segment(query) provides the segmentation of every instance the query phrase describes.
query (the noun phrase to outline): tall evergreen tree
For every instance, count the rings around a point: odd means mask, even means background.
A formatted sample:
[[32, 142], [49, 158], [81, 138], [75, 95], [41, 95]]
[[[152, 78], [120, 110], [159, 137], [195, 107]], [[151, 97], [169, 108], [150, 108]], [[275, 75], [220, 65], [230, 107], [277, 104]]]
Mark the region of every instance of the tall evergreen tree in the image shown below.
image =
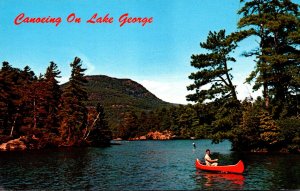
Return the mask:
[[90, 141], [92, 146], [105, 146], [109, 145], [112, 138], [112, 133], [108, 125], [108, 123], [106, 120], [104, 109], [104, 107], [98, 103], [96, 109], [96, 115], [91, 127], [92, 129], [90, 132], [90, 136], [87, 132], [86, 138]]
[[279, 135], [280, 135], [279, 129], [276, 124], [275, 122], [267, 111], [261, 111], [259, 117], [260, 122], [259, 125], [260, 137], [259, 137], [264, 147], [269, 148], [275, 147], [273, 146], [279, 143], [280, 139]]
[[19, 114], [21, 114], [19, 118], [19, 120], [21, 124], [22, 129], [21, 129], [20, 133], [25, 134], [32, 128], [36, 127], [35, 115], [36, 109], [35, 111], [36, 98], [37, 94], [36, 93], [36, 87], [34, 86], [35, 82], [36, 84], [37, 78], [34, 73], [29, 66], [25, 66], [23, 70], [20, 73], [20, 77], [18, 80], [16, 88], [20, 98], [18, 106]]
[[82, 66], [81, 59], [76, 56], [74, 60], [70, 65], [72, 68], [71, 76], [66, 86], [63, 91], [62, 98], [62, 106], [60, 115], [61, 119], [60, 132], [62, 139], [66, 145], [72, 145], [80, 143], [83, 137], [83, 134], [82, 130], [86, 127], [87, 119], [87, 109], [84, 103], [88, 98], [87, 93], [84, 86], [87, 81], [84, 76], [83, 72], [87, 69], [83, 69]]
[[16, 69], [11, 67], [11, 65], [7, 62], [3, 62], [2, 67], [0, 71], [0, 126], [4, 135], [8, 135], [11, 131], [11, 129], [15, 124], [16, 115], [17, 111], [17, 100], [19, 99], [19, 95], [18, 95], [15, 87], [20, 71]]
[[239, 111], [240, 103], [237, 98], [236, 87], [232, 82], [233, 76], [230, 74], [231, 68], [229, 68], [228, 63], [237, 61], [229, 55], [237, 46], [236, 42], [240, 39], [243, 34], [242, 32], [238, 37], [234, 32], [226, 37], [224, 29], [218, 32], [209, 32], [206, 42], [200, 44], [201, 47], [209, 51], [209, 52], [205, 54], [193, 55], [192, 58], [191, 65], [200, 70], [195, 73], [193, 73], [188, 77], [194, 80], [194, 84], [188, 86], [188, 90], [196, 90], [196, 93], [187, 96], [187, 100], [196, 102], [200, 104], [208, 100], [215, 102], [213, 104], [216, 109], [214, 113], [214, 120], [211, 125], [211, 131], [214, 136], [212, 137], [214, 142], [218, 142], [224, 138], [227, 138], [227, 132], [231, 130], [234, 126], [238, 125], [240, 113]]
[[246, 56], [257, 56], [256, 68], [250, 75], [247, 80], [249, 82], [255, 80], [254, 90], [257, 90], [261, 87], [263, 87], [263, 94], [265, 101], [265, 106], [268, 108], [271, 101], [281, 106], [296, 94], [298, 93], [300, 83], [299, 79], [300, 71], [299, 73], [300, 60], [299, 41], [300, 37], [299, 32], [300, 21], [299, 18], [298, 5], [289, 0], [241, 0], [244, 6], [240, 9], [238, 13], [243, 16], [238, 23], [238, 27], [243, 29], [245, 28], [249, 36], [255, 36], [259, 38], [259, 46], [256, 50], [245, 53]]
[[55, 131], [59, 126], [59, 118], [58, 114], [59, 108], [60, 103], [61, 93], [60, 87], [58, 83], [57, 78], [60, 78], [60, 71], [59, 71], [57, 66], [54, 62], [50, 62], [50, 64], [47, 69], [45, 75], [45, 96], [46, 106], [47, 116], [46, 123], [45, 125], [47, 129], [51, 129]]
[[[225, 29], [218, 32], [209, 32], [206, 42], [200, 43], [200, 46], [210, 52], [209, 53], [194, 55], [192, 55], [191, 65], [199, 70], [188, 77], [195, 82], [191, 86], [187, 86], [188, 90], [196, 90], [196, 93], [187, 96], [187, 100], [202, 103], [206, 100], [221, 100], [231, 98], [237, 101], [237, 97], [235, 87], [232, 82], [233, 77], [230, 73], [231, 69], [228, 65], [228, 62], [235, 62], [235, 59], [229, 55], [237, 46], [235, 42], [230, 37], [225, 35]], [[207, 89], [204, 87], [211, 86]]]

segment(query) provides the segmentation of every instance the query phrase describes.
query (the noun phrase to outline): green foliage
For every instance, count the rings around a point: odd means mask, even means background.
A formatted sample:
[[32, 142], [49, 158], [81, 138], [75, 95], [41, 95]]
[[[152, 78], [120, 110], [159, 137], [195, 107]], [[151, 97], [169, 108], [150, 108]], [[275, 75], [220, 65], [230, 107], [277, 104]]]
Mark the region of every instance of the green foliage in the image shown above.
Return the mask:
[[282, 120], [277, 120], [276, 123], [280, 129], [281, 136], [283, 139], [283, 148], [286, 144], [288, 149], [291, 152], [295, 152], [299, 151], [300, 147], [300, 119], [296, 117], [290, 117], [292, 118], [280, 119]]
[[3, 62], [3, 64], [0, 73], [0, 113], [1, 111], [0, 120], [0, 124], [1, 130], [4, 135], [9, 135], [13, 126], [14, 128], [16, 124], [16, 121], [19, 115], [17, 111], [18, 111], [19, 97], [20, 97], [16, 90], [18, 89], [17, 86], [19, 81], [18, 79], [20, 75], [20, 70], [11, 67], [8, 62]]
[[57, 79], [60, 73], [55, 63], [51, 62], [44, 75], [40, 75], [38, 79], [28, 65], [22, 70], [10, 66], [8, 62], [4, 62], [0, 71], [0, 134], [1, 142], [22, 136], [27, 140], [29, 148], [33, 148], [56, 147], [62, 145], [72, 146], [73, 145], [82, 145], [103, 146], [108, 145], [112, 138], [112, 134], [105, 117], [103, 106], [98, 105], [95, 111], [98, 115], [93, 115], [93, 112], [89, 113], [89, 120], [88, 117], [88, 110], [85, 104], [88, 98], [88, 95], [84, 86], [87, 82], [83, 73], [86, 69], [82, 69], [81, 61], [77, 56], [71, 64], [72, 70], [70, 81], [62, 90], [58, 83]]
[[123, 139], [127, 139], [136, 137], [138, 129], [138, 125], [137, 120], [138, 122], [137, 115], [133, 112], [126, 112], [124, 115], [122, 122], [120, 123], [119, 132], [119, 137], [121, 137]]
[[225, 132], [229, 131], [240, 123], [241, 114], [240, 109], [240, 102], [236, 100], [232, 99], [227, 101], [226, 102], [218, 107], [215, 116], [215, 121], [212, 122], [212, 126], [214, 127], [213, 133], [221, 132]]
[[[199, 103], [202, 103], [207, 100], [211, 100], [226, 99], [230, 98], [237, 99], [235, 87], [232, 83], [232, 75], [230, 74], [231, 68], [228, 68], [228, 61], [235, 62], [234, 58], [228, 55], [235, 49], [237, 45], [230, 37], [225, 35], [225, 30], [222, 30], [218, 32], [209, 32], [206, 42], [200, 43], [201, 47], [209, 51], [209, 53], [196, 55], [192, 55], [191, 65], [199, 70], [195, 73], [191, 73], [188, 79], [194, 80], [194, 84], [187, 87], [188, 90], [196, 90], [196, 93], [187, 96], [187, 100], [192, 101]], [[202, 87], [210, 85], [210, 89], [205, 89]]]
[[[232, 130], [232, 134], [230, 138], [233, 144], [233, 150], [244, 150], [248, 151], [253, 150], [261, 150], [265, 149], [270, 150], [277, 150], [286, 145], [283, 141], [289, 138], [283, 134], [283, 130], [276, 122], [269, 113], [269, 112], [265, 110], [260, 107], [261, 103], [259, 101], [253, 104], [249, 102], [245, 101], [242, 103], [243, 113], [240, 125]], [[286, 131], [290, 132], [290, 129]]]
[[[106, 112], [106, 116], [110, 127], [112, 127], [113, 133], [116, 136], [118, 132], [118, 127], [122, 119], [122, 115], [126, 112], [130, 111], [134, 112], [138, 115], [142, 112], [147, 112], [153, 111], [159, 108], [165, 107], [167, 108], [172, 106], [175, 104], [168, 103], [163, 101], [159, 99], [145, 88], [141, 85], [129, 79], [119, 79], [106, 76], [102, 75], [98, 75], [94, 76], [85, 76], [88, 82], [86, 85], [86, 89], [88, 93], [89, 99], [85, 102], [87, 106], [91, 106], [95, 107], [97, 103], [101, 102]], [[64, 88], [67, 84], [64, 84], [63, 87]]]
[[[300, 23], [298, 9], [299, 5], [286, 0], [250, 0], [248, 1], [241, 1], [244, 5], [239, 11], [239, 13], [242, 17], [237, 25], [241, 28], [246, 28], [248, 33], [245, 37], [254, 35], [259, 38], [259, 46], [256, 50], [245, 53], [246, 56], [256, 56], [257, 60], [256, 68], [247, 79], [247, 82], [255, 81], [254, 90], [257, 90], [261, 87], [263, 87], [263, 93], [265, 101], [265, 106], [268, 108], [271, 103], [278, 106], [273, 116], [278, 119], [284, 104], [290, 101], [298, 91], [300, 86], [299, 75], [300, 52], [299, 49], [299, 29]], [[288, 111], [288, 113], [295, 112], [293, 111]]]
[[259, 137], [259, 118], [258, 113], [259, 109], [253, 106], [251, 102], [244, 101], [242, 104], [242, 116], [240, 125], [236, 127], [232, 130], [232, 133], [230, 138], [234, 150], [238, 150], [249, 151], [253, 149], [257, 149], [258, 148], [260, 144]]
[[72, 68], [71, 76], [68, 84], [63, 91], [62, 98], [62, 108], [60, 112], [61, 120], [60, 132], [62, 139], [65, 144], [70, 145], [77, 144], [79, 140], [83, 137], [82, 130], [86, 127], [87, 119], [87, 109], [84, 103], [88, 98], [87, 93], [83, 85], [87, 82], [85, 78], [83, 73], [86, 69], [82, 69], [81, 59], [76, 56], [74, 60], [70, 65]]
[[56, 131], [60, 124], [59, 123], [59, 118], [58, 114], [60, 102], [61, 94], [62, 93], [60, 87], [58, 83], [57, 78], [60, 78], [60, 71], [59, 71], [57, 66], [54, 62], [50, 62], [50, 64], [47, 69], [45, 75], [45, 90], [44, 95], [45, 93], [45, 101], [47, 104], [45, 107], [47, 114], [46, 113], [47, 118], [45, 124], [44, 124], [47, 129], [51, 128], [55, 131]]
[[[112, 140], [112, 133], [110, 129], [106, 120], [104, 109], [102, 105], [98, 104], [97, 103], [96, 112], [96, 116], [92, 116], [91, 120], [93, 121], [91, 125], [95, 124], [90, 133], [91, 134], [86, 136], [88, 136], [88, 140], [92, 146], [97, 146], [95, 147], [102, 146], [108, 146], [110, 143], [111, 138]], [[95, 122], [96, 120], [96, 124]]]
[[[205, 43], [200, 43], [200, 46], [209, 52], [205, 54], [193, 55], [191, 65], [200, 71], [190, 74], [189, 78], [194, 80], [194, 84], [188, 86], [188, 90], [194, 90], [195, 93], [187, 96], [187, 100], [193, 101], [199, 103], [203, 103], [208, 100], [213, 101], [209, 104], [202, 104], [209, 107], [210, 111], [206, 112], [210, 115], [208, 122], [203, 124], [200, 122], [195, 131], [196, 136], [205, 131], [206, 136], [212, 138], [217, 143], [223, 139], [228, 138], [232, 141], [234, 150], [255, 150], [264, 149], [271, 150], [286, 146], [296, 149], [300, 147], [297, 146], [299, 136], [292, 137], [293, 143], [285, 141], [290, 136], [288, 132], [293, 132], [293, 123], [297, 123], [297, 120], [291, 117], [299, 115], [300, 65], [300, 59], [299, 40], [300, 38], [299, 27], [300, 22], [298, 9], [299, 5], [287, 0], [241, 0], [242, 7], [238, 13], [242, 16], [238, 23], [239, 31], [225, 37], [225, 29], [218, 32], [210, 32]], [[252, 103], [245, 101], [241, 104], [236, 98], [235, 89], [231, 82], [232, 78], [227, 67], [227, 62], [236, 60], [228, 55], [237, 47], [237, 43], [251, 36], [255, 36], [259, 46], [253, 50], [247, 50], [243, 55], [247, 57], [255, 57], [256, 67], [245, 80], [249, 83], [254, 82], [253, 90], [256, 91], [263, 89], [263, 100], [259, 96], [256, 101]], [[294, 122], [285, 130], [283, 130], [283, 123], [275, 123], [276, 118], [282, 120], [289, 118]], [[199, 106], [196, 110], [200, 110]]]
[[260, 139], [263, 143], [263, 145], [267, 145], [268, 147], [272, 147], [273, 145], [278, 144], [279, 139], [280, 141], [279, 134], [280, 136], [279, 129], [276, 125], [275, 122], [267, 111], [262, 110], [259, 114], [259, 118], [260, 122], [259, 125]]

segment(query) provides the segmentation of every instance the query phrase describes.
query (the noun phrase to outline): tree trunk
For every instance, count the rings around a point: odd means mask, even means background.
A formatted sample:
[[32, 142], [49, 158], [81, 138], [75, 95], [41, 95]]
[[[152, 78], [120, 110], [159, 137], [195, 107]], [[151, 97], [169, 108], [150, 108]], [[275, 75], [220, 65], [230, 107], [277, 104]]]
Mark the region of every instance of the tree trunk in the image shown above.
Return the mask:
[[12, 125], [11, 132], [10, 133], [10, 137], [12, 137], [13, 132], [17, 118], [18, 117], [16, 117]]
[[94, 120], [92, 125], [89, 130], [87, 134], [85, 134], [84, 139], [85, 141], [87, 139], [89, 135], [91, 130], [94, 126], [96, 122], [99, 118], [100, 114], [100, 112], [99, 112], [95, 120]]
[[33, 102], [34, 110], [34, 130], [37, 126], [37, 118], [36, 105], [36, 99], [35, 97]]

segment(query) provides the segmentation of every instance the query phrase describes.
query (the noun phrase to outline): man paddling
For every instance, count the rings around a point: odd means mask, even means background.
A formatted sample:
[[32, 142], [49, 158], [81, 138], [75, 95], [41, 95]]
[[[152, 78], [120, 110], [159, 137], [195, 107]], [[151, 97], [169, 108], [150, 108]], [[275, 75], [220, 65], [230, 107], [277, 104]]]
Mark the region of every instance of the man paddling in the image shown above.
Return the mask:
[[205, 157], [204, 157], [206, 165], [209, 166], [217, 166], [218, 165], [217, 161], [219, 160], [217, 159], [212, 160], [210, 157], [210, 151], [208, 148], [206, 151]]

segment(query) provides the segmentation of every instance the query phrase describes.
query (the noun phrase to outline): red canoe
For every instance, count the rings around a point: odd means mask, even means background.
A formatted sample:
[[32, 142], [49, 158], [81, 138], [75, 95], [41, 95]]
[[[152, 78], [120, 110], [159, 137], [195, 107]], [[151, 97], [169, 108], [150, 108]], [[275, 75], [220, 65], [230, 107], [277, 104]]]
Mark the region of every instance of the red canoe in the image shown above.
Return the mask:
[[221, 166], [209, 166], [201, 164], [200, 160], [198, 159], [196, 159], [195, 165], [197, 169], [199, 169], [205, 171], [210, 171], [226, 173], [233, 173], [242, 174], [244, 171], [244, 165], [242, 161], [240, 160], [237, 164], [233, 165]]

